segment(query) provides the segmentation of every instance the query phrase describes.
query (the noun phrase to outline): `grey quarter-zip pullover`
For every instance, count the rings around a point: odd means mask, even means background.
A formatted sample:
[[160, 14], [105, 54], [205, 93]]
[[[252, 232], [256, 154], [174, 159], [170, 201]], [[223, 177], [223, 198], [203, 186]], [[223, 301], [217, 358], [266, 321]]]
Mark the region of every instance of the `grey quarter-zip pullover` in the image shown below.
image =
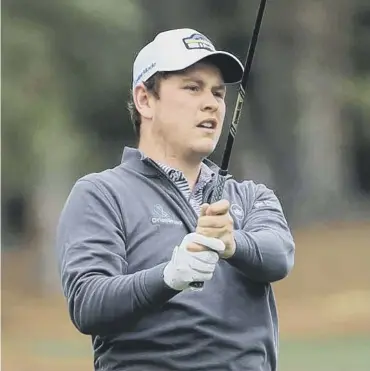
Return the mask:
[[[173, 248], [180, 243], [185, 235], [195, 230], [198, 216], [189, 202], [159, 166], [135, 149], [125, 147], [121, 164], [111, 169], [84, 176], [75, 183], [62, 211], [57, 232], [57, 252], [63, 292], [66, 297], [71, 320], [80, 332], [92, 337], [95, 371], [165, 371], [169, 370], [210, 371], [273, 371], [277, 370], [278, 330], [277, 310], [271, 283], [282, 279], [288, 275], [294, 264], [295, 245], [280, 204], [273, 192], [264, 186], [250, 181], [238, 182], [231, 178], [226, 181], [224, 197], [230, 201], [230, 212], [234, 221], [236, 252], [229, 260], [221, 259], [211, 280], [205, 283], [203, 291], [175, 291], [166, 286], [163, 279], [163, 269], [171, 257]], [[214, 186], [213, 181], [207, 184], [204, 197], [210, 194]], [[216, 173], [218, 167], [209, 161], [204, 162]]]

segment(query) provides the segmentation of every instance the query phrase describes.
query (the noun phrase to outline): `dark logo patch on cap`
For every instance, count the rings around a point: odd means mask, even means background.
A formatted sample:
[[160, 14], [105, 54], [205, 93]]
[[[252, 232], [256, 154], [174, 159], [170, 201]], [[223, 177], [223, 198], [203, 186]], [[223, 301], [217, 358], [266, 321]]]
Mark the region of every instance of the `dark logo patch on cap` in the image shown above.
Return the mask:
[[185, 45], [187, 49], [191, 50], [196, 49], [204, 49], [210, 51], [215, 51], [215, 48], [210, 40], [203, 35], [198, 33], [195, 33], [190, 36], [185, 38], [183, 38], [184, 45]]

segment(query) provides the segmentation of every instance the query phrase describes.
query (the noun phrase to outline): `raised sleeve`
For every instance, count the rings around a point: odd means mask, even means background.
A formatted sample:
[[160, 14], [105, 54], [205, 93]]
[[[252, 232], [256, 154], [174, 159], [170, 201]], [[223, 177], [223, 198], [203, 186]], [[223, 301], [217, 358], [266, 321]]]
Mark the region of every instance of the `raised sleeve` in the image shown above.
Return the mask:
[[280, 203], [274, 192], [263, 185], [254, 185], [255, 188], [252, 206], [245, 217], [242, 229], [234, 230], [234, 237], [236, 244], [235, 254], [230, 258], [227, 261], [245, 274], [250, 279], [259, 282], [274, 282], [285, 278], [294, 266], [295, 244]]
[[166, 263], [131, 274], [127, 273], [128, 264], [126, 258], [126, 237], [123, 222], [117, 207], [107, 194], [96, 184], [90, 180], [82, 178], [74, 185], [62, 211], [58, 225], [56, 243], [58, 258], [58, 264], [63, 292], [67, 299], [70, 318], [79, 331], [85, 334], [96, 335], [103, 335], [119, 330], [153, 310], [157, 310], [179, 292], [166, 287], [163, 278], [163, 270]]

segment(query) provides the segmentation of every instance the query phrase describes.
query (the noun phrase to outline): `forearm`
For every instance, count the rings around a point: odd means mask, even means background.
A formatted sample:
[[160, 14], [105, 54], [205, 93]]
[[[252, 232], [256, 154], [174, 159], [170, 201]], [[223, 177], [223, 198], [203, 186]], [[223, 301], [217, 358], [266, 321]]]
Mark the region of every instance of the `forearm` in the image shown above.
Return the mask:
[[128, 274], [128, 263], [126, 257], [126, 234], [120, 211], [114, 207], [114, 201], [95, 184], [88, 180], [80, 180], [73, 188], [60, 217], [56, 242], [58, 254], [58, 260], [63, 290], [68, 302], [70, 316], [72, 321], [79, 331], [85, 334], [103, 335], [114, 332], [130, 325], [149, 312], [158, 308], [177, 293], [166, 286], [163, 279], [163, 270], [166, 263], [132, 274]]
[[68, 302], [70, 316], [72, 321], [79, 331], [85, 334], [96, 335], [102, 335], [114, 332], [118, 330], [129, 326], [146, 314], [159, 308], [171, 298], [179, 292], [167, 287], [163, 280], [163, 271], [165, 264], [161, 264], [153, 268], [128, 275], [121, 275], [110, 277], [96, 273], [86, 273], [72, 279], [73, 274], [65, 275], [64, 287]]
[[294, 251], [295, 249], [293, 239], [289, 232], [282, 231], [278, 231], [271, 229], [261, 229], [259, 230], [250, 232], [242, 230], [238, 230], [234, 232], [234, 236], [236, 244], [235, 254], [231, 258], [227, 259], [229, 263], [244, 273], [250, 279], [259, 282], [274, 282], [282, 279], [288, 275], [294, 264]]

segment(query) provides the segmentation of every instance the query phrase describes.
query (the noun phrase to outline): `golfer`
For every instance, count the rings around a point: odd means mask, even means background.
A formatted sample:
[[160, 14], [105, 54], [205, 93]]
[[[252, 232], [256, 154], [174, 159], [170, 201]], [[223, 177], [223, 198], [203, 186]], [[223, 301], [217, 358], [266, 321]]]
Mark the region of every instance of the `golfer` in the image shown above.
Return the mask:
[[[224, 51], [218, 51], [207, 37], [192, 29], [176, 29], [160, 33], [137, 54], [133, 67], [131, 114], [138, 139], [137, 148], [124, 148], [121, 163], [116, 167], [82, 177], [74, 185], [61, 213], [57, 234], [58, 259], [63, 291], [66, 297], [71, 321], [81, 333], [92, 337], [95, 371], [168, 371], [172, 370], [211, 371], [273, 371], [277, 369], [278, 347], [278, 317], [271, 284], [286, 277], [293, 268], [295, 245], [280, 203], [272, 190], [248, 180], [239, 182], [230, 177], [226, 182], [222, 201], [210, 203], [218, 167], [207, 158], [214, 151], [224, 123], [226, 86], [240, 81], [244, 67], [236, 57]], [[194, 288], [194, 282], [204, 283], [201, 288]]]

